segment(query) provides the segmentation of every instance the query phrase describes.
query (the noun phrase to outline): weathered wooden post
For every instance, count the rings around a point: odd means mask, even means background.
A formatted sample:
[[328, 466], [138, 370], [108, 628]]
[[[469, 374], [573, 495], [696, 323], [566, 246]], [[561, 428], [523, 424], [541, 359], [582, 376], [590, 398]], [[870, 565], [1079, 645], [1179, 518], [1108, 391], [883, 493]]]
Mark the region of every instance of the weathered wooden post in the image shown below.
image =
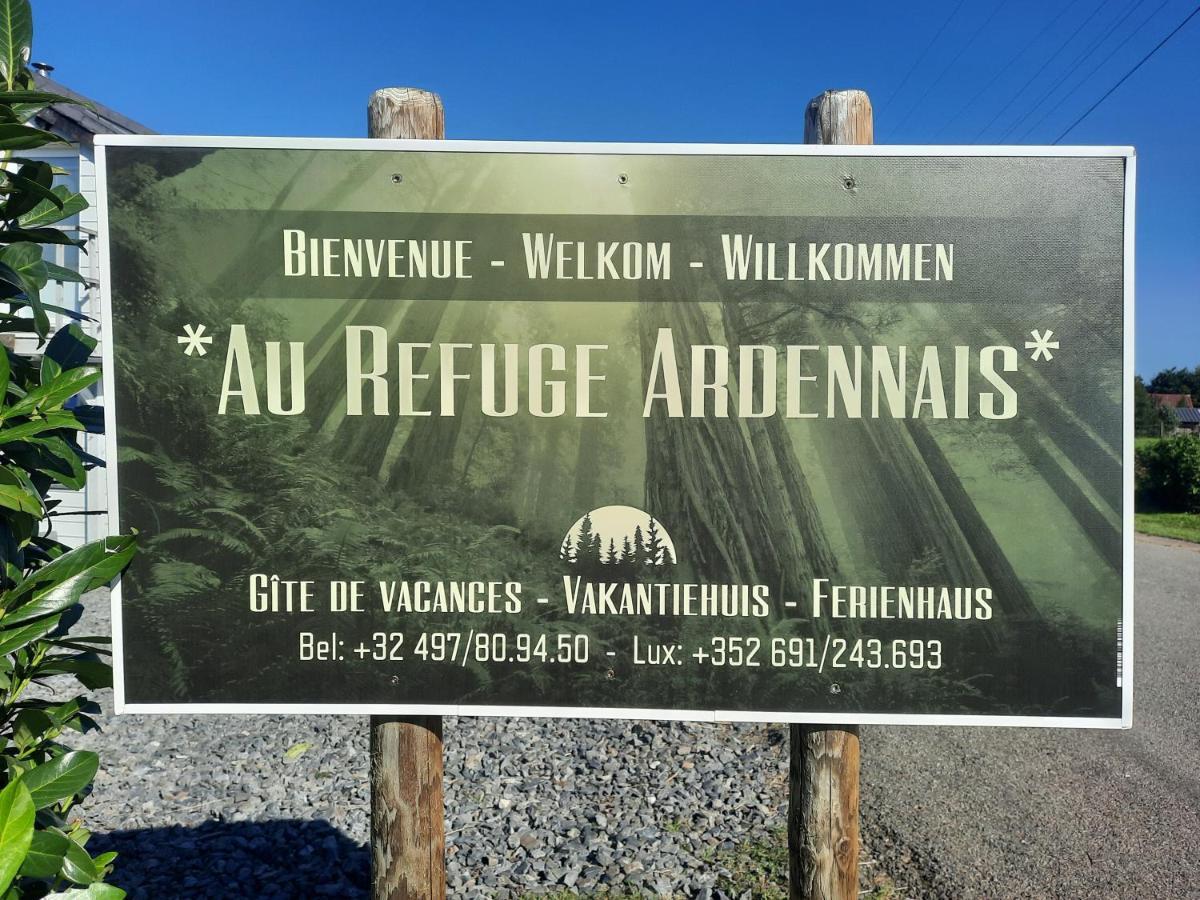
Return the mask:
[[[409, 717], [373, 716], [371, 720], [371, 802], [372, 900], [442, 900], [446, 897], [443, 779], [442, 723], [440, 716]], [[393, 87], [376, 90], [368, 104], [368, 135], [373, 138], [444, 139], [444, 109], [438, 94], [414, 88]]]
[[[790, 896], [796, 900], [853, 900], [858, 894], [860, 733], [857, 726], [792, 725], [790, 732], [789, 796], [788, 836]], [[805, 144], [873, 144], [873, 116], [869, 96], [860, 90], [827, 91], [810, 101], [805, 114]]]

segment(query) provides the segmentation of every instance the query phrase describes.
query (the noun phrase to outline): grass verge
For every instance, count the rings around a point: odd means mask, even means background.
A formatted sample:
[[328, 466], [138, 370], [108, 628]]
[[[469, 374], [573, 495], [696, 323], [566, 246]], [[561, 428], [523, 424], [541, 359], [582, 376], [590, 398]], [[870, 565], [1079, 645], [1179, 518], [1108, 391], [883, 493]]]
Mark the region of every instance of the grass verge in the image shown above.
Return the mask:
[[1136, 531], [1146, 534], [1177, 539], [1196, 543], [1200, 543], [1200, 514], [1184, 513], [1135, 513], [1135, 527]]
[[[757, 900], [788, 900], [788, 862], [785, 829], [777, 829], [765, 840], [741, 843], [734, 850], [717, 853], [716, 860], [729, 874], [720, 878], [716, 885], [734, 897], [743, 896], [747, 891]], [[899, 894], [890, 878], [880, 875], [871, 880], [869, 890], [859, 894], [860, 900], [898, 900]]]

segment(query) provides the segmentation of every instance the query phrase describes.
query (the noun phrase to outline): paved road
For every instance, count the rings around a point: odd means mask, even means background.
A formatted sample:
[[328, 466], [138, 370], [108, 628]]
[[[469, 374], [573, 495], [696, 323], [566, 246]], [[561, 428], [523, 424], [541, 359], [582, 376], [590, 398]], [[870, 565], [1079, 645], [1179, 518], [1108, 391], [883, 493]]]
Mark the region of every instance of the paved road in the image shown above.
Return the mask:
[[1136, 547], [1135, 722], [1131, 732], [945, 728], [929, 729], [872, 728], [863, 730], [863, 819], [868, 851], [910, 896], [960, 898], [1200, 898], [1200, 668], [1196, 646], [1200, 639], [1200, 547], [1139, 539]]

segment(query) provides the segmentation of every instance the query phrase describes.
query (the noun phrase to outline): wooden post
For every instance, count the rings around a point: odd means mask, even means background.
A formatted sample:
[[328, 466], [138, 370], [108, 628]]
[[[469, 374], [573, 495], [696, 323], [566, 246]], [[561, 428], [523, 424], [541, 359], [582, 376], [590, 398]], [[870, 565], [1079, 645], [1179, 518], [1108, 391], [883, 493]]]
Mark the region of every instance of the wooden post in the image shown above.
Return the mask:
[[862, 90], [843, 90], [839, 91], [826, 91], [809, 102], [805, 116], [804, 143], [809, 144], [873, 144], [873, 109], [868, 95]]
[[[794, 900], [854, 900], [858, 894], [860, 730], [855, 726], [792, 725], [790, 731], [788, 843], [790, 895]], [[858, 90], [826, 91], [809, 102], [805, 116], [805, 144], [873, 144], [872, 106], [866, 93]]]
[[[375, 716], [371, 717], [371, 804], [372, 900], [443, 900], [446, 896], [443, 779], [442, 719], [436, 716], [406, 718]], [[393, 87], [375, 91], [368, 104], [368, 135], [373, 138], [444, 139], [444, 109], [438, 94], [413, 88]]]

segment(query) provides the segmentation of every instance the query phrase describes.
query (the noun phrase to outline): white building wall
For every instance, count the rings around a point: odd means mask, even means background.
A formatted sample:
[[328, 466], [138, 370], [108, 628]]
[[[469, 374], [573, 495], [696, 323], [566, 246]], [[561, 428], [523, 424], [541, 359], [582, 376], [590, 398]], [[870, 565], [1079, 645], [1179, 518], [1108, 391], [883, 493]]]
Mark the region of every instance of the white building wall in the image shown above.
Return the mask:
[[[50, 283], [43, 289], [43, 302], [80, 312], [92, 319], [81, 323], [86, 332], [99, 339], [100, 332], [99, 276], [96, 239], [98, 220], [94, 150], [73, 146], [69, 148], [43, 148], [36, 156], [68, 171], [68, 175], [58, 177], [58, 182], [80, 191], [90, 206], [76, 217], [58, 224], [79, 229], [92, 245], [86, 254], [72, 247], [54, 246], [46, 248], [45, 255], [48, 260], [76, 269], [89, 281], [88, 285]], [[74, 547], [107, 535], [105, 471], [101, 467], [90, 471], [86, 488], [82, 491], [59, 490], [51, 492], [51, 498], [60, 501], [55, 512], [52, 536]], [[103, 435], [80, 435], [80, 444], [86, 452], [99, 458], [104, 456]], [[36, 339], [21, 337], [16, 343], [17, 353], [39, 353]], [[96, 385], [83, 396], [88, 403], [103, 403], [104, 391], [101, 383]], [[69, 316], [55, 314], [51, 316], [51, 333], [73, 321]], [[99, 346], [92, 361], [95, 366], [100, 366]]]

